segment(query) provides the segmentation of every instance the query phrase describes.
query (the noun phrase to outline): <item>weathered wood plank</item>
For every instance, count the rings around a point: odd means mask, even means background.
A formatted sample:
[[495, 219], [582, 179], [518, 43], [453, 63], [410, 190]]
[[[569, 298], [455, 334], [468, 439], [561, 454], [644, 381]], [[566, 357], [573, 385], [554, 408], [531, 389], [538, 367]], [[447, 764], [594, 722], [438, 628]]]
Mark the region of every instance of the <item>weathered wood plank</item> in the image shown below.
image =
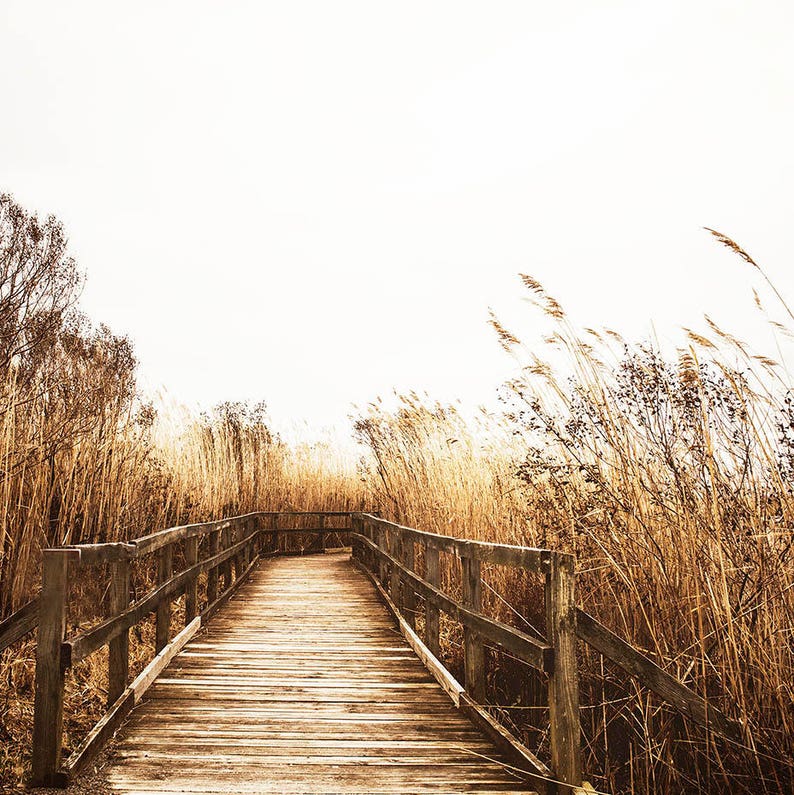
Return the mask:
[[[440, 613], [438, 607], [429, 599], [425, 599], [425, 643], [433, 655], [438, 657], [440, 653]], [[432, 587], [439, 590], [440, 584], [439, 549], [433, 546], [426, 546], [425, 551], [425, 578]]]
[[[190, 624], [196, 616], [198, 611], [198, 573], [190, 576], [187, 581], [185, 592], [185, 625]], [[198, 563], [198, 543], [199, 539], [196, 537], [190, 537], [185, 542], [185, 562], [190, 569]]]
[[[207, 600], [210, 605], [217, 599], [218, 593], [218, 567], [214, 566], [208, 570], [207, 581]], [[209, 547], [209, 557], [211, 558], [219, 553], [220, 534], [220, 530], [213, 530], [209, 535], [208, 543]]]

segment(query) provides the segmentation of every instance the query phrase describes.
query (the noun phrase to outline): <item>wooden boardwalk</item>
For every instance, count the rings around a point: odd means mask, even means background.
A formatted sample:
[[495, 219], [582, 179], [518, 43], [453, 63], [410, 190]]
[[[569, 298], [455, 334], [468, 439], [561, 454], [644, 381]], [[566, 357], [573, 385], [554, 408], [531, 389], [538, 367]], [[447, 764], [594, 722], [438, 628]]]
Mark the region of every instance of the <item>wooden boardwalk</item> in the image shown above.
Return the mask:
[[527, 787], [504, 767], [506, 761], [455, 707], [402, 637], [368, 579], [352, 566], [347, 553], [278, 558], [262, 562], [251, 578], [209, 624], [208, 630], [193, 639], [155, 682], [120, 733], [107, 774], [112, 790], [124, 793], [446, 793], [527, 792]]

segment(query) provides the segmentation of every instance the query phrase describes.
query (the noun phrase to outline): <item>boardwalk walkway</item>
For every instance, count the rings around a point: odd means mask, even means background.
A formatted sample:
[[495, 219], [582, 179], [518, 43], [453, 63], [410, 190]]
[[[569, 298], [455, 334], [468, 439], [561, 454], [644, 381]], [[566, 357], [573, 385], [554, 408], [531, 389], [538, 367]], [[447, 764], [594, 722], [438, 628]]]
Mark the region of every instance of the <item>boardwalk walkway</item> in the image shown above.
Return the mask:
[[446, 793], [526, 792], [526, 787], [505, 769], [495, 748], [456, 709], [401, 636], [368, 579], [355, 569], [345, 553], [274, 559], [261, 563], [250, 579], [212, 621], [207, 631], [194, 638], [155, 682], [122, 731], [107, 777], [113, 790], [124, 793]]

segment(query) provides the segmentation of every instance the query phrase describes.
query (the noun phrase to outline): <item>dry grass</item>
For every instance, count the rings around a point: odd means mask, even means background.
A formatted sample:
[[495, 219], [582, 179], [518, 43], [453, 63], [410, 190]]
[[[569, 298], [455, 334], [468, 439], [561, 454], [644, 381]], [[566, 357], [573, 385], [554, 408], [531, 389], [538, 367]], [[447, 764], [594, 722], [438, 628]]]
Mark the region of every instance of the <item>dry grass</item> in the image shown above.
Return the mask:
[[[561, 308], [535, 280], [523, 276], [524, 285], [554, 326], [552, 365], [528, 354], [523, 376], [504, 388], [505, 414], [466, 422], [456, 410], [406, 395], [395, 412], [373, 406], [357, 420], [358, 435], [372, 451], [371, 480], [388, 517], [432, 531], [573, 551], [578, 559], [580, 604], [746, 727], [744, 745], [730, 744], [690, 723], [596, 655], [581, 649], [585, 767], [596, 788], [614, 792], [790, 792], [794, 759], [794, 557], [792, 523], [794, 516], [794, 398], [783, 368], [710, 323], [710, 336], [688, 332], [686, 344], [670, 362], [653, 344], [629, 345], [612, 331], [576, 333]], [[547, 752], [543, 683], [515, 661], [493, 651], [490, 668], [490, 698], [532, 747]], [[541, 591], [532, 578], [492, 566], [486, 573], [491, 610], [505, 621], [542, 628]], [[452, 632], [445, 651], [451, 666], [459, 665], [459, 638]], [[501, 344], [518, 348], [518, 339], [492, 318]]]

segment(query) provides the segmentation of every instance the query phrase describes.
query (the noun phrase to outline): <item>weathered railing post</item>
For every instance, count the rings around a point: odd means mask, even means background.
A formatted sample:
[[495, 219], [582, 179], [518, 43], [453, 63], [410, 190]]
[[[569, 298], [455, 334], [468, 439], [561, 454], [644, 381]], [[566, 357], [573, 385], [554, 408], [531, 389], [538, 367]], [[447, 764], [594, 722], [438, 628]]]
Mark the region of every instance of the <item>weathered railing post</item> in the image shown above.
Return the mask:
[[[386, 588], [387, 578], [388, 564], [382, 556], [378, 556], [378, 567], [379, 579], [382, 585]], [[377, 545], [381, 551], [386, 552], [388, 551], [386, 530], [379, 525], [377, 528]]]
[[[398, 610], [402, 611], [402, 595], [400, 571], [396, 564], [392, 564], [391, 569], [391, 580], [390, 585], [391, 597]], [[393, 559], [400, 561], [401, 557], [400, 551], [402, 546], [401, 539], [397, 530], [393, 528], [389, 530], [389, 551]]]
[[[118, 636], [109, 642], [108, 659], [108, 683], [107, 704], [109, 708], [114, 703], [126, 688], [129, 674], [129, 630], [125, 630]], [[116, 617], [129, 606], [130, 572], [130, 560], [123, 559], [111, 562], [111, 577], [108, 606], [108, 617]]]
[[[322, 531], [319, 535], [319, 546], [322, 551], [325, 551], [326, 547], [326, 533]], [[318, 527], [322, 530], [324, 530], [326, 523], [326, 517], [323, 513], [318, 516]]]
[[65, 638], [68, 585], [68, 568], [69, 554], [64, 550], [43, 550], [42, 573], [42, 589], [40, 599], [39, 624], [37, 643], [32, 765], [31, 785], [36, 786], [57, 786], [62, 783], [58, 773], [61, 757], [64, 686], [65, 671], [61, 659], [61, 647]]
[[[425, 599], [425, 643], [433, 655], [438, 658], [440, 654], [440, 611], [429, 599]], [[425, 579], [433, 586], [438, 589], [440, 584], [439, 550], [434, 544], [425, 544]]]
[[[406, 619], [411, 626], [415, 628], [416, 624], [416, 595], [410, 582], [405, 577], [402, 581], [402, 608]], [[402, 539], [401, 550], [401, 561], [408, 570], [414, 571], [415, 565], [415, 548], [413, 538], [407, 537]]]
[[[218, 595], [218, 567], [214, 566], [207, 572], [207, 596], [208, 604], [214, 603]], [[219, 530], [213, 530], [209, 535], [208, 543], [209, 549], [208, 553], [211, 558], [219, 553]]]
[[[171, 606], [170, 599], [166, 599], [157, 607], [156, 616], [156, 633], [155, 652], [158, 653], [169, 643]], [[157, 576], [159, 584], [163, 584], [170, 579], [173, 573], [173, 546], [170, 542], [160, 549], [158, 555], [158, 569]]]
[[[485, 703], [485, 669], [484, 646], [480, 635], [467, 627], [464, 627], [464, 649], [465, 689], [474, 701], [481, 704]], [[481, 580], [480, 561], [473, 558], [461, 557], [463, 604], [477, 613], [481, 613]]]
[[[352, 558], [359, 561], [359, 563], [364, 563], [364, 558], [363, 545], [357, 539], [353, 538], [351, 540], [351, 554]], [[356, 534], [363, 535], [363, 529], [362, 522], [359, 516], [351, 513], [350, 517], [351, 533]]]
[[580, 786], [582, 780], [580, 738], [579, 698], [576, 645], [575, 563], [573, 555], [555, 552], [550, 555], [549, 569], [546, 575], [545, 593], [546, 609], [547, 641], [554, 649], [554, 666], [548, 682], [548, 696], [550, 712], [550, 739], [552, 768], [557, 778], [565, 783]]
[[[235, 581], [238, 580], [242, 573], [243, 568], [241, 558], [241, 554], [239, 551], [232, 556], [232, 560], [234, 573], [234, 577]], [[231, 545], [235, 545], [240, 540], [240, 527], [236, 521], [232, 526], [230, 530]]]
[[[192, 574], [189, 578], [185, 588], [185, 625], [189, 624], [196, 616], [198, 611], [198, 578], [196, 574]], [[198, 561], [198, 552], [199, 540], [198, 535], [185, 539], [185, 562], [187, 568], [194, 566]]]
[[[229, 588], [231, 584], [231, 571], [232, 565], [231, 560], [228, 559], [223, 562], [221, 570], [223, 577], [223, 589], [225, 590]], [[231, 531], [229, 527], [225, 527], [221, 532], [221, 550], [224, 551], [231, 545]]]

